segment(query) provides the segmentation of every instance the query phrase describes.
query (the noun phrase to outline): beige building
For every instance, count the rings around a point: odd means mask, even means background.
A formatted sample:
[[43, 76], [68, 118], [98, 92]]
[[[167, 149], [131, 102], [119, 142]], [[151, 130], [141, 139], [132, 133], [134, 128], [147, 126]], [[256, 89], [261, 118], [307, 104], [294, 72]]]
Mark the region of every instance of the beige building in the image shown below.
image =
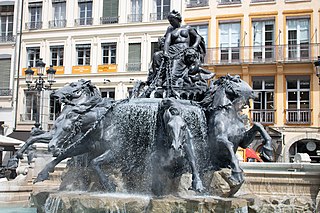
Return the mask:
[[[307, 153], [311, 156], [312, 162], [320, 162], [319, 105], [320, 107], [319, 92], [319, 79], [316, 75], [316, 70], [313, 64], [319, 55], [319, 26], [320, 0], [232, 0], [204, 1], [190, 1], [184, 10], [184, 21], [188, 24], [193, 24], [201, 26], [208, 39], [208, 48], [206, 62], [207, 67], [219, 76], [227, 74], [238, 74], [252, 86], [260, 96], [253, 102], [248, 113], [252, 122], [260, 122], [269, 127], [268, 129], [274, 139], [274, 147], [276, 151], [277, 161], [290, 162], [296, 153]], [[260, 141], [253, 147], [259, 150]]]

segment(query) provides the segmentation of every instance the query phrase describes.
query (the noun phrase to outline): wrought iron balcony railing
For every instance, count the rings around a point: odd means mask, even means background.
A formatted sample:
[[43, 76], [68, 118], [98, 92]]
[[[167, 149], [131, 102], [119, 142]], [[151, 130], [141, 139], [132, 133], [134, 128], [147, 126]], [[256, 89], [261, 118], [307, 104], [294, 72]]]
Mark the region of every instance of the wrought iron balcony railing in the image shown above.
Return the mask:
[[141, 71], [141, 63], [127, 63], [127, 71]]
[[275, 110], [259, 110], [253, 109], [255, 110], [251, 110], [251, 117], [253, 122], [259, 122], [263, 124], [273, 124], [274, 122], [274, 116]]
[[128, 17], [128, 22], [142, 22], [143, 16], [143, 14], [129, 14]]
[[167, 12], [165, 13], [151, 13], [150, 16], [150, 21], [157, 21], [166, 20], [169, 13]]
[[9, 36], [0, 36], [0, 43], [6, 43], [15, 42], [15, 36], [11, 36], [13, 35]]
[[200, 7], [204, 7], [209, 5], [208, 0], [199, 0], [195, 1], [191, 1], [188, 3], [187, 3], [186, 7], [189, 8]]
[[100, 19], [100, 23], [103, 24], [111, 24], [118, 23], [119, 21], [119, 16], [114, 16], [116, 17], [101, 17]]
[[89, 26], [93, 24], [93, 18], [89, 17], [87, 18], [83, 18], [75, 19], [75, 26]]
[[25, 26], [27, 30], [35, 30], [42, 29], [42, 22], [29, 22], [24, 24], [26, 25]]
[[62, 20], [55, 20], [49, 21], [49, 28], [65, 28], [66, 26], [66, 20], [64, 19]]
[[316, 60], [320, 52], [320, 43], [314, 43], [312, 44], [288, 45], [255, 46], [231, 47], [208, 48], [204, 63], [208, 65], [238, 64], [245, 63], [255, 63], [259, 64], [264, 63], [269, 63], [284, 62], [288, 63], [305, 62], [312, 62]]
[[311, 122], [311, 109], [286, 109], [286, 123], [289, 124], [310, 124]]
[[237, 4], [241, 4], [241, 0], [220, 0], [218, 4], [221, 5], [228, 5]]
[[12, 96], [12, 89], [0, 89], [0, 96]]

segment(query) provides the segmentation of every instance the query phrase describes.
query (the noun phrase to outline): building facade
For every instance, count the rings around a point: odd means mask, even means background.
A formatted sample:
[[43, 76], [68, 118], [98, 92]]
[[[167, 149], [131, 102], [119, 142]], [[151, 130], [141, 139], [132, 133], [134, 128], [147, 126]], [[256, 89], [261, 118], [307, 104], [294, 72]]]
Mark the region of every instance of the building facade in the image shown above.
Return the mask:
[[[19, 75], [20, 80], [19, 85], [17, 111], [17, 130], [30, 130], [38, 113], [42, 114], [40, 118], [43, 129], [49, 129], [57, 113], [59, 113], [60, 107], [54, 100], [50, 100], [48, 91], [42, 92], [41, 100], [37, 100], [36, 92], [28, 91], [24, 78], [24, 72], [30, 65], [33, 69], [37, 61], [42, 57], [47, 69], [52, 64], [57, 71], [55, 83], [53, 89], [59, 88], [66, 84], [82, 78], [90, 80], [99, 87], [103, 96], [118, 99], [127, 98], [136, 80], [146, 80], [152, 53], [158, 50], [158, 38], [164, 34], [168, 26], [167, 13], [173, 9], [182, 11], [181, 1], [160, 0], [156, 1], [134, 0], [121, 1], [117, 0], [78, 0], [74, 1], [64, 0], [55, 0], [43, 1], [25, 0], [23, 6], [23, 31], [21, 47], [21, 67]], [[41, 104], [40, 113], [37, 105]]]
[[[135, 80], [146, 80], [152, 53], [158, 49], [157, 41], [165, 32], [168, 26], [166, 15], [172, 8], [181, 12], [185, 23], [194, 26], [204, 38], [207, 45], [206, 68], [216, 73], [217, 77], [229, 74], [238, 74], [252, 86], [259, 96], [247, 110], [251, 122], [262, 122], [273, 137], [276, 160], [282, 162], [290, 162], [297, 152], [306, 152], [311, 156], [312, 162], [320, 162], [320, 156], [316, 150], [320, 150], [319, 117], [319, 79], [315, 74], [314, 62], [320, 53], [318, 40], [320, 23], [320, 2], [316, 0], [218, 0], [192, 0], [184, 1], [156, 0], [152, 1], [142, 0], [100, 0], [49, 0], [45, 1], [35, 0], [24, 0], [23, 7], [21, 57], [19, 75], [19, 84], [14, 86], [19, 88], [17, 92], [16, 130], [30, 130], [34, 122], [37, 113], [41, 113], [41, 121], [43, 129], [49, 129], [61, 107], [56, 101], [49, 98], [49, 92], [43, 92], [39, 101], [34, 92], [28, 91], [24, 78], [24, 72], [28, 66], [34, 67], [37, 60], [42, 57], [48, 68], [51, 63], [57, 71], [56, 82], [53, 86], [54, 89], [82, 78], [90, 80], [99, 87], [103, 96], [118, 99], [127, 98]], [[253, 148], [258, 150], [262, 144], [258, 139]], [[39, 102], [41, 106], [40, 112], [37, 106]]]
[[[251, 85], [258, 95], [257, 99], [253, 101], [247, 112], [251, 122], [260, 122], [266, 126], [272, 136], [274, 134], [274, 147], [277, 161], [291, 162], [296, 153], [309, 153], [312, 162], [320, 162], [320, 151], [319, 116], [319, 79], [316, 75], [314, 63], [320, 53], [318, 37], [320, 24], [319, 20], [320, 8], [320, 0], [243, 0], [195, 1], [189, 0], [184, 10], [185, 23], [201, 27], [208, 40], [208, 45], [206, 61], [206, 67], [220, 76], [231, 74], [237, 74]], [[257, 141], [253, 148], [259, 149], [262, 141]]]
[[18, 1], [12, 0], [10, 1], [0, 1], [0, 54], [0, 76], [1, 74], [0, 83], [0, 135], [6, 135], [13, 131], [14, 125], [14, 80], [16, 59], [16, 50], [17, 27], [18, 7], [19, 9]]

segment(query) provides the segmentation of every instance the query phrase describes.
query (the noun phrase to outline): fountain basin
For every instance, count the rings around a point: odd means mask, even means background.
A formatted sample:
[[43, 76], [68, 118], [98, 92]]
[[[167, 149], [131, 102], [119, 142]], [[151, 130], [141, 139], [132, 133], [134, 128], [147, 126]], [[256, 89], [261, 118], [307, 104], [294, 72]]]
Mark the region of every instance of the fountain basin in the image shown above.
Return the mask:
[[[46, 194], [40, 193], [36, 194], [32, 194], [31, 199], [34, 205], [38, 210], [38, 212], [64, 213], [65, 212], [112, 212], [123, 213], [127, 212], [134, 213], [149, 212], [147, 213], [170, 212], [231, 212], [244, 213], [248, 212], [248, 204], [247, 200], [238, 198], [224, 198], [212, 196], [195, 196], [177, 197], [172, 195], [160, 197], [154, 197], [146, 195], [130, 194], [115, 193], [65, 192], [54, 192], [56, 193]], [[38, 202], [43, 200], [44, 196], [47, 196], [46, 203]]]

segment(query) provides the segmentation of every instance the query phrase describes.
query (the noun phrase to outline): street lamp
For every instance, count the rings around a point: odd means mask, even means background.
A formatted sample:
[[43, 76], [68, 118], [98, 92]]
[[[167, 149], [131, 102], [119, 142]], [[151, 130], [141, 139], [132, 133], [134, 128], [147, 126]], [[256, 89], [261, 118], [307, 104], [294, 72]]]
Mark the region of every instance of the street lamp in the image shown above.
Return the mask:
[[38, 78], [34, 81], [35, 85], [32, 85], [34, 72], [29, 65], [28, 69], [25, 72], [25, 76], [26, 76], [25, 80], [27, 84], [29, 92], [30, 91], [37, 91], [37, 109], [35, 126], [36, 128], [40, 128], [40, 104], [41, 92], [44, 90], [51, 90], [51, 85], [55, 82], [54, 78], [56, 71], [51, 64], [50, 68], [46, 71], [47, 75], [47, 81], [50, 85], [45, 85], [46, 82], [44, 78], [45, 69], [45, 65], [46, 65], [43, 61], [41, 57], [37, 62], [36, 64], [37, 74]]
[[319, 79], [319, 85], [320, 83], [320, 56], [318, 56], [318, 60], [314, 62], [314, 64], [316, 68], [316, 75]]

